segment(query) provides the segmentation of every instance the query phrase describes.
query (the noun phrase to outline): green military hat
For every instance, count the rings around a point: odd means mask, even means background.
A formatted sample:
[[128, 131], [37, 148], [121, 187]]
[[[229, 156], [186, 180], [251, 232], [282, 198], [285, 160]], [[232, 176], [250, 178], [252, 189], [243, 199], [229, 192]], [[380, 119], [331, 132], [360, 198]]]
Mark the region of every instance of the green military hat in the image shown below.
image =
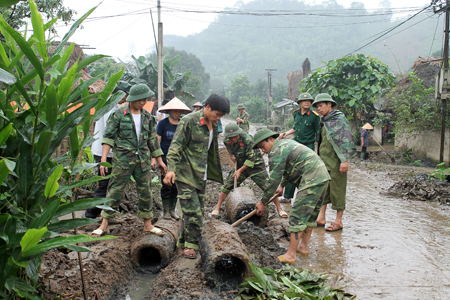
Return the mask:
[[333, 107], [337, 105], [337, 104], [328, 93], [322, 93], [317, 95], [313, 103], [312, 104], [313, 107], [316, 107], [317, 105], [317, 103], [324, 102], [331, 102]]
[[152, 91], [150, 89], [146, 84], [136, 84], [131, 87], [127, 101], [130, 102], [145, 99], [154, 95], [155, 93]]
[[305, 100], [314, 101], [314, 99], [310, 94], [306, 92], [307, 93], [302, 93], [298, 96], [297, 101], [298, 102], [304, 101]]
[[241, 109], [245, 109], [245, 106], [242, 104], [238, 104], [237, 108], [238, 110]]
[[265, 128], [256, 132], [256, 133], [254, 136], [254, 142], [253, 149], [255, 149], [257, 148], [257, 144], [266, 139], [270, 137], [277, 138], [278, 138], [279, 134], [276, 133], [267, 128]]
[[235, 137], [236, 136], [244, 132], [242, 130], [236, 123], [229, 123], [225, 128], [224, 133], [223, 133], [225, 138]]
[[131, 84], [126, 81], [121, 81], [123, 80], [119, 81], [118, 81], [115, 89], [117, 90], [121, 90], [127, 93], [129, 93], [131, 86]]

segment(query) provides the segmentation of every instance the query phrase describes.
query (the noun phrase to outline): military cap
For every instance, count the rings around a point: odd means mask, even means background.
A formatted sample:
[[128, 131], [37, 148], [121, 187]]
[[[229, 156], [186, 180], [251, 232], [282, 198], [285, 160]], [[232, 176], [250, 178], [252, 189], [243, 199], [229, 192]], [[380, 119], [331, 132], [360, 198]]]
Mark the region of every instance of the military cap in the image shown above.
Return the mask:
[[127, 93], [129, 93], [130, 87], [131, 89], [131, 84], [127, 83], [129, 82], [124, 81], [120, 80], [122, 81], [118, 81], [115, 89], [117, 90], [121, 90]]
[[303, 93], [298, 96], [297, 101], [298, 102], [304, 101], [305, 100], [314, 101], [314, 99], [310, 94], [306, 92], [307, 93]]
[[277, 138], [278, 138], [279, 134], [276, 133], [267, 128], [264, 128], [260, 130], [256, 132], [256, 133], [254, 136], [254, 140], [253, 149], [255, 149], [257, 148], [257, 144], [266, 139], [270, 137]]
[[154, 95], [155, 93], [152, 91], [150, 89], [147, 85], [143, 84], [136, 84], [131, 87], [127, 101], [131, 102], [139, 100], [146, 99], [149, 97]]
[[238, 110], [241, 109], [245, 109], [245, 106], [242, 104], [238, 104], [237, 108]]
[[328, 93], [322, 93], [317, 95], [313, 103], [312, 104], [313, 107], [316, 107], [317, 105], [317, 103], [324, 102], [331, 102], [333, 107], [337, 105], [337, 104]]
[[236, 123], [231, 123], [226, 126], [225, 127], [224, 133], [223, 133], [225, 138], [235, 137], [236, 136], [244, 132], [242, 130]]

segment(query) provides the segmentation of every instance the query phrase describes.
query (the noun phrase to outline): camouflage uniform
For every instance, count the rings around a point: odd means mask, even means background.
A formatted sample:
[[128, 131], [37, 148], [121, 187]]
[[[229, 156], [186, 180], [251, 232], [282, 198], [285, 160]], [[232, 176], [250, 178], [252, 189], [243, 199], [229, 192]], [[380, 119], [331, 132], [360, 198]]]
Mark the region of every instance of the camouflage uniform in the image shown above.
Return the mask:
[[[102, 143], [110, 145], [113, 149], [112, 172], [115, 176], [111, 178], [108, 187], [106, 198], [113, 199], [106, 204], [118, 210], [123, 191], [131, 176], [135, 177], [139, 202], [139, 217], [145, 219], [153, 218], [152, 207], [152, 198], [150, 189], [151, 177], [151, 157], [157, 157], [163, 155], [155, 130], [156, 126], [156, 120], [149, 112], [144, 109], [141, 110], [141, 130], [138, 145], [137, 140], [135, 124], [130, 110], [129, 105], [124, 105], [112, 113], [107, 122], [105, 131], [103, 136]], [[103, 210], [101, 214], [103, 218], [113, 218], [116, 212], [109, 210]]]
[[213, 140], [210, 148], [208, 151], [209, 137], [209, 132], [203, 116], [203, 110], [186, 115], [180, 120], [167, 155], [168, 171], [174, 171], [176, 175], [176, 182], [178, 193], [178, 197], [183, 213], [180, 236], [176, 247], [185, 248], [185, 247], [198, 250], [198, 243], [203, 225], [204, 198], [205, 184], [204, 176], [207, 166], [207, 179], [217, 181], [223, 184], [223, 179], [218, 151], [218, 143], [217, 139], [218, 135], [217, 123], [213, 124]]
[[[294, 126], [295, 133], [294, 134], [294, 140], [306, 146], [315, 152], [315, 142], [318, 141], [319, 131], [320, 118], [318, 113], [310, 109], [302, 115], [301, 108], [294, 111], [293, 115], [295, 123]], [[288, 184], [284, 191], [284, 196], [287, 200], [293, 198], [295, 190], [295, 186], [291, 184]]]
[[[239, 186], [245, 179], [249, 177], [263, 190], [268, 179], [268, 175], [260, 151], [253, 149], [253, 140], [251, 136], [245, 133], [241, 133], [237, 143], [231, 143], [228, 138], [224, 139], [224, 144], [230, 153], [236, 158], [237, 164], [237, 168], [239, 169], [245, 164], [248, 168], [243, 171], [237, 181], [237, 186]], [[234, 177], [235, 169], [233, 168], [230, 172], [225, 184], [222, 188], [222, 192], [229, 194], [234, 187]]]
[[268, 181], [261, 201], [266, 204], [275, 192], [279, 185], [285, 187], [289, 182], [298, 188], [298, 192], [290, 213], [289, 221], [290, 227], [290, 232], [300, 232], [308, 228], [317, 226], [315, 222], [322, 204], [320, 196], [330, 178], [324, 164], [314, 151], [292, 140], [274, 140], [273, 146], [269, 153], [270, 177]]
[[237, 118], [241, 118], [243, 120], [242, 122], [238, 124], [241, 129], [245, 132], [248, 133], [249, 131], [249, 116], [248, 112], [245, 111], [241, 114], [238, 110], [238, 114]]
[[322, 118], [320, 139], [319, 140], [319, 155], [322, 159], [331, 177], [331, 181], [324, 196], [324, 205], [332, 202], [332, 209], [337, 210], [345, 210], [345, 205], [347, 178], [347, 172], [343, 174], [340, 173], [340, 164], [346, 162], [352, 157], [357, 154], [355, 146], [353, 142], [349, 124], [344, 114], [337, 110], [333, 109], [331, 112]]

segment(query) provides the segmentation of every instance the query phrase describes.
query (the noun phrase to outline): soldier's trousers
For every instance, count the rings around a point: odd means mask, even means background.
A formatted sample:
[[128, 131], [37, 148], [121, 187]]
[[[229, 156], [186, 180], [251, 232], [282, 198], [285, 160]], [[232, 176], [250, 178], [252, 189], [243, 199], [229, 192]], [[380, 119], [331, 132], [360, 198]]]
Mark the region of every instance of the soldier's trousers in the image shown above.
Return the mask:
[[[288, 199], [292, 199], [294, 195], [296, 187], [295, 185], [289, 183], [284, 189], [284, 193], [283, 194], [284, 198]], [[313, 142], [312, 144], [306, 145], [305, 146], [309, 148], [314, 151], [315, 151], [315, 145]]]
[[[263, 163], [253, 168], [248, 168], [242, 172], [240, 176], [237, 181], [237, 187], [239, 187], [245, 179], [249, 177], [263, 190], [264, 190], [266, 182], [269, 179], [267, 171]], [[221, 191], [227, 194], [229, 194], [234, 187], [234, 177], [235, 169], [233, 168], [230, 172], [227, 179], [225, 185], [222, 187]]]
[[328, 171], [331, 178], [329, 185], [324, 195], [323, 202], [324, 205], [331, 203], [333, 210], [345, 210], [346, 206], [346, 198], [347, 176], [348, 172], [342, 174], [338, 171]]
[[197, 250], [199, 249], [199, 241], [203, 227], [203, 219], [205, 195], [206, 182], [205, 180], [202, 189], [198, 189], [188, 184], [179, 181], [175, 181], [178, 193], [178, 197], [183, 214], [181, 219], [182, 219], [180, 234], [177, 243], [177, 247], [182, 248], [189, 248]]
[[[136, 156], [129, 164], [129, 169], [123, 169], [117, 166], [113, 166], [112, 171], [113, 176], [110, 180], [106, 197], [111, 200], [105, 204], [118, 211], [123, 192], [131, 176], [133, 176], [136, 182], [137, 193], [139, 198], [138, 205], [138, 217], [145, 219], [149, 219], [153, 217], [152, 207], [153, 205], [151, 191], [151, 170], [143, 171], [140, 163], [136, 162]], [[115, 216], [116, 212], [112, 210], [103, 210], [101, 214], [102, 217], [108, 219]]]
[[292, 207], [289, 218], [290, 232], [299, 232], [303, 231], [308, 228], [312, 228], [317, 227], [316, 221], [322, 205], [322, 196], [328, 184], [326, 181], [324, 184], [317, 185], [306, 189], [298, 191]]

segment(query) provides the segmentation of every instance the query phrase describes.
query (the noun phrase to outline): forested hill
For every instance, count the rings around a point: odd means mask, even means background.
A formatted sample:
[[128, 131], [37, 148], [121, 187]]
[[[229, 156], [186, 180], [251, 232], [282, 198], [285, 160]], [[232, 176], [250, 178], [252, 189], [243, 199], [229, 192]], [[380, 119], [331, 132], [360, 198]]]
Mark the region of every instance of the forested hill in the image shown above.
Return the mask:
[[173, 36], [165, 36], [165, 46], [172, 46], [180, 50], [191, 52], [200, 58], [207, 71], [211, 74], [213, 85], [230, 83], [231, 78], [241, 75], [248, 75], [252, 81], [265, 76], [267, 68], [278, 69], [273, 74], [273, 80], [286, 80], [286, 76], [290, 71], [301, 70], [301, 65], [305, 58], [310, 58], [312, 71], [323, 65], [323, 61], [341, 57], [351, 53], [364, 53], [377, 58], [389, 65], [392, 71], [398, 73], [400, 68], [402, 72], [408, 71], [418, 56], [426, 56], [442, 48], [443, 23], [444, 17], [439, 17], [428, 10], [416, 16], [368, 47], [355, 51], [360, 47], [372, 41], [384, 32], [399, 24], [418, 12], [420, 8], [407, 8], [391, 7], [388, 0], [381, 2], [383, 8], [368, 11], [362, 3], [354, 2], [351, 7], [346, 9], [333, 0], [317, 5], [311, 5], [294, 0], [255, 0], [245, 4], [239, 2], [232, 8], [227, 9], [230, 13], [221, 15], [204, 31], [187, 37]]

